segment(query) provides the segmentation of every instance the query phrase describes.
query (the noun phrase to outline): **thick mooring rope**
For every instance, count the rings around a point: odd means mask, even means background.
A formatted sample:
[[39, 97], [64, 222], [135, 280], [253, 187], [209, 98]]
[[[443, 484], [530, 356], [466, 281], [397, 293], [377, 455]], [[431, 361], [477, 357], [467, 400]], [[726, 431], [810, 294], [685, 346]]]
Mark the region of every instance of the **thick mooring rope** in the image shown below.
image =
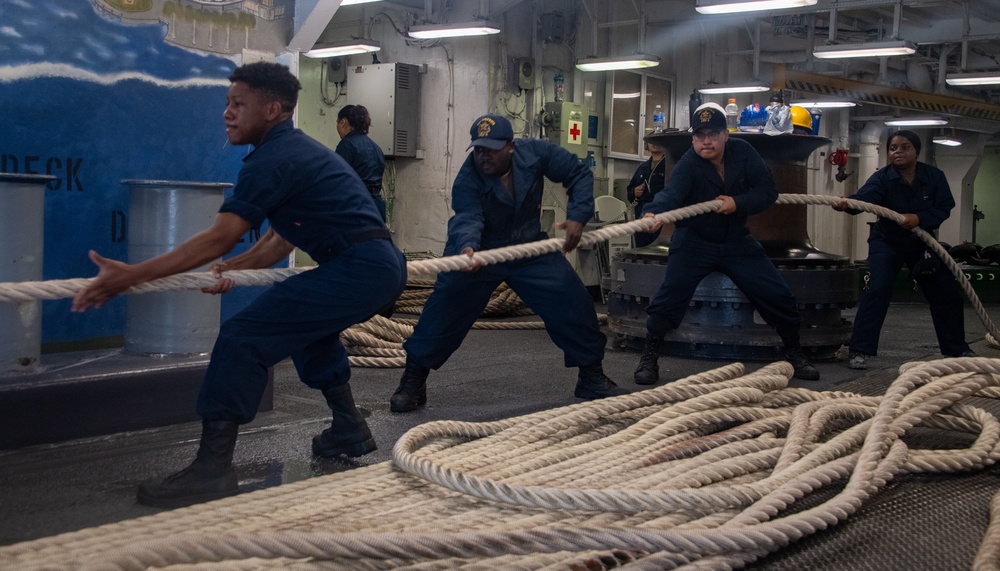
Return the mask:
[[[430, 259], [412, 260], [407, 263], [408, 275], [424, 275], [465, 269], [477, 262], [489, 265], [560, 251], [564, 242], [563, 238], [551, 238], [541, 241], [476, 252], [472, 257], [461, 255]], [[37, 282], [16, 282], [0, 283], [0, 302], [18, 302], [71, 297], [88, 285], [93, 277]], [[1000, 346], [1000, 330], [994, 325], [968, 279], [957, 263], [941, 245], [925, 231], [918, 227], [911, 230], [931, 249], [936, 253], [957, 279], [987, 332], [986, 339], [991, 346]], [[126, 293], [133, 294], [201, 288], [216, 284], [217, 280], [210, 272], [191, 272], [154, 280], [131, 288]], [[630, 222], [606, 226], [583, 234], [579, 246], [591, 246], [615, 237], [629, 235], [650, 229], [655, 223], [652, 218], [643, 218]], [[280, 269], [228, 271], [224, 274], [239, 286], [259, 286], [274, 283], [311, 268], [285, 268]], [[655, 218], [664, 223], [670, 223], [715, 211], [721, 202], [713, 200], [658, 214]], [[831, 196], [794, 194], [779, 194], [776, 204], [816, 205], [835, 205], [845, 199]], [[880, 206], [856, 200], [845, 200], [850, 208], [871, 213], [900, 223], [903, 219], [902, 214]]]
[[[488, 423], [438, 421], [415, 427], [395, 443], [394, 461], [263, 490], [202, 505], [0, 548], [0, 568], [19, 569], [129, 571], [155, 568], [176, 570], [285, 569], [527, 569], [726, 570], [739, 568], [804, 537], [844, 522], [896, 476], [907, 474], [950, 474], [981, 470], [1000, 459], [1000, 422], [991, 414], [966, 402], [969, 397], [996, 394], [1000, 386], [1000, 359], [952, 358], [907, 365], [881, 398], [787, 387], [793, 370], [788, 363], [775, 363], [748, 374], [738, 362], [644, 391]], [[919, 428], [943, 429], [971, 435], [974, 441], [965, 448], [925, 446]], [[996, 569], [1000, 538], [991, 526], [980, 549], [976, 569]], [[797, 509], [822, 487], [837, 493], [820, 505]]]
[[[377, 315], [369, 320], [351, 327], [341, 333], [340, 338], [348, 353], [349, 364], [354, 367], [384, 368], [399, 368], [405, 366], [406, 354], [402, 344], [413, 332], [416, 320], [394, 317], [388, 318]], [[488, 318], [514, 317], [533, 314], [516, 294], [504, 283], [494, 291], [480, 318], [473, 325], [474, 330], [537, 330], [545, 328], [541, 320], [523, 321], [492, 321]], [[395, 303], [394, 312], [419, 315], [432, 289], [427, 289], [406, 290]], [[606, 316], [601, 316], [602, 324], [606, 322]]]

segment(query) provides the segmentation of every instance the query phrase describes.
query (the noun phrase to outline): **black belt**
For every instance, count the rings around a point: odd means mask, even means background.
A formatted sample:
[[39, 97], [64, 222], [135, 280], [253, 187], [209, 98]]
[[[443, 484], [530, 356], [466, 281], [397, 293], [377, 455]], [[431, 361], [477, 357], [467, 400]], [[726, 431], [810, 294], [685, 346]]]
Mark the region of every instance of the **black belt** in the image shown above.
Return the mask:
[[354, 244], [367, 241], [380, 239], [387, 240], [391, 240], [391, 235], [389, 231], [386, 227], [382, 227], [363, 231], [353, 234], [341, 237], [337, 237], [335, 241], [319, 249], [318, 256], [313, 256], [316, 263], [322, 263], [333, 259], [341, 254]]

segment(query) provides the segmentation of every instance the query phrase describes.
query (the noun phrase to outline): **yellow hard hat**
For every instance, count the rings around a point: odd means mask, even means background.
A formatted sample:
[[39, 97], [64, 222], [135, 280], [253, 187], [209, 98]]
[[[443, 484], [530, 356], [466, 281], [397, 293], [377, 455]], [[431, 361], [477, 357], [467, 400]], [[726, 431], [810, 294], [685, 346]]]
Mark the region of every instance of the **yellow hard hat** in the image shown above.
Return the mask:
[[792, 105], [790, 109], [791, 119], [793, 126], [801, 127], [811, 132], [812, 128], [812, 117], [808, 110], [807, 111], [804, 107]]

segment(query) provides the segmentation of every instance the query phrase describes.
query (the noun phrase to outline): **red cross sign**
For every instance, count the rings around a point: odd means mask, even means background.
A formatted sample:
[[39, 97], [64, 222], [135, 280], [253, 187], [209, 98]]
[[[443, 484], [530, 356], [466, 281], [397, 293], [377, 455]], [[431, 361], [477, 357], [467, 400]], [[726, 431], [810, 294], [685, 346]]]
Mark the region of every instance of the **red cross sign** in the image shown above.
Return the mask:
[[582, 122], [578, 121], [574, 121], [570, 120], [569, 123], [569, 133], [571, 136], [571, 141], [575, 143], [580, 142], [579, 139], [582, 132], [581, 128]]

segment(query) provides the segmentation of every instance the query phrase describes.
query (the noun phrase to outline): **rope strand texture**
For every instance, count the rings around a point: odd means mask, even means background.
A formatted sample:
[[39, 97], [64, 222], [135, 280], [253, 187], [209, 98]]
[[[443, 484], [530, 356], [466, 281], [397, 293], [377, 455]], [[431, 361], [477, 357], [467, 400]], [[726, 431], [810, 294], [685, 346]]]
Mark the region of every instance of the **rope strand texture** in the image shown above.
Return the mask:
[[[893, 478], [908, 473], [956, 473], [990, 466], [1000, 458], [1000, 421], [964, 401], [1000, 385], [1000, 359], [956, 358], [909, 365], [880, 398], [787, 388], [793, 370], [788, 363], [773, 363], [749, 374], [737, 363], [644, 391], [493, 422], [433, 422], [411, 429], [394, 447], [394, 461], [142, 518], [0, 548], [0, 568], [123, 571], [157, 568], [208, 570], [257, 568], [350, 569], [577, 569], [582, 557], [592, 570], [627, 564], [629, 569], [734, 569], [852, 516]], [[945, 428], [973, 434], [976, 440], [966, 448], [910, 449], [901, 438], [920, 439], [919, 427]], [[995, 520], [982, 543], [976, 569], [996, 569], [1000, 543]], [[817, 490], [833, 486], [838, 493], [824, 503], [798, 511], [791, 508]]]
[[[462, 255], [407, 261], [408, 276], [425, 275], [465, 269], [477, 262], [488, 265], [560, 251], [565, 241], [561, 238], [552, 238], [541, 241], [476, 252], [472, 257]], [[87, 286], [93, 278], [66, 279], [37, 282], [14, 282], [0, 283], [0, 302], [19, 302], [58, 299], [72, 297]], [[1000, 332], [991, 320], [969, 281], [957, 263], [934, 238], [918, 227], [911, 230], [937, 254], [957, 279], [985, 328], [989, 345], [1000, 347]], [[193, 289], [198, 290], [215, 284], [217, 280], [210, 272], [191, 272], [154, 280], [129, 289], [126, 293], [131, 294]], [[239, 286], [261, 286], [281, 281], [310, 268], [284, 268], [261, 270], [240, 270], [225, 272], [226, 277], [231, 279]], [[650, 218], [643, 218], [628, 223], [609, 225], [582, 235], [579, 246], [590, 246], [609, 239], [650, 229], [656, 223]], [[716, 211], [721, 202], [713, 200], [658, 214], [654, 217], [665, 224]], [[832, 196], [793, 194], [779, 194], [775, 204], [818, 205], [832, 206], [844, 199]], [[898, 222], [903, 220], [903, 214], [867, 202], [846, 200], [850, 208], [867, 212]]]

